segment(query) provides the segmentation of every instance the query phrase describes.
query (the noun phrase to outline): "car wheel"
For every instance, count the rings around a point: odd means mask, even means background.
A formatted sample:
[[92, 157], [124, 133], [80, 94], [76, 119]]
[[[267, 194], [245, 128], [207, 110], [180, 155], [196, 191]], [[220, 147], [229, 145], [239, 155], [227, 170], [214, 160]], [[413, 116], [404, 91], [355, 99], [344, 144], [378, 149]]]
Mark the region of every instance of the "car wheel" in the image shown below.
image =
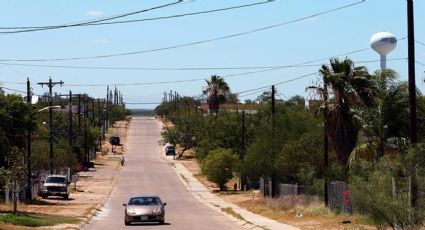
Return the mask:
[[63, 198], [66, 200], [70, 199], [69, 198], [69, 194], [66, 195], [65, 194]]
[[159, 224], [161, 224], [161, 225], [165, 223], [165, 220], [161, 220], [160, 219]]
[[132, 223], [130, 222], [126, 222], [128, 221], [124, 220], [126, 226], [130, 225]]
[[42, 195], [42, 198], [45, 199], [48, 197], [46, 195]]

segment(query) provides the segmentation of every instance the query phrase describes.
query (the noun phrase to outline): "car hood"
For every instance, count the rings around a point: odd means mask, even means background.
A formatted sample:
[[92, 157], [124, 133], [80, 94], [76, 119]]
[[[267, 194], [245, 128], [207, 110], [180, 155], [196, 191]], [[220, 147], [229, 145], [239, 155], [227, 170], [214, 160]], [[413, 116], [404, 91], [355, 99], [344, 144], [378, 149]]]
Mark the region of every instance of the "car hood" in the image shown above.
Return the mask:
[[161, 208], [160, 207], [159, 205], [129, 205], [128, 207], [127, 205], [127, 210], [136, 214], [152, 214], [157, 208]]
[[66, 187], [66, 184], [60, 183], [44, 183], [44, 186], [47, 187], [51, 186], [62, 187]]

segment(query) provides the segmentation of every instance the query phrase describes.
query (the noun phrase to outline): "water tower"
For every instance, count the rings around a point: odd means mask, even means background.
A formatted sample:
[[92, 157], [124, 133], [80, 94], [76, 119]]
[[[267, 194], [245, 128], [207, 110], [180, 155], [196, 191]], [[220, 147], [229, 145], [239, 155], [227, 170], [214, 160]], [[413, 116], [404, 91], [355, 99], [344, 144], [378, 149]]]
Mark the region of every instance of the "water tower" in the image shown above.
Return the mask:
[[384, 70], [386, 67], [386, 58], [387, 54], [394, 50], [397, 44], [397, 40], [395, 36], [393, 34], [386, 32], [378, 32], [371, 37], [370, 42], [371, 48], [375, 50], [376, 52], [380, 54], [381, 64], [381, 70]]

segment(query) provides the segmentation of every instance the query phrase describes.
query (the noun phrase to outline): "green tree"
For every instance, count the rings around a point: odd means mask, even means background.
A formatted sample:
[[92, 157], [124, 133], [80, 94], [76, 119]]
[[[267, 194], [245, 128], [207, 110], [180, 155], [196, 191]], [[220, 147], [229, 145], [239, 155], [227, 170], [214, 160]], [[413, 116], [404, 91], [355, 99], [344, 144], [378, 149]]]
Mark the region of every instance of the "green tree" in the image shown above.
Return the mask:
[[226, 101], [226, 97], [229, 92], [230, 92], [230, 88], [223, 78], [219, 76], [215, 75], [212, 75], [210, 79], [211, 80], [206, 80], [207, 85], [203, 91], [203, 94], [208, 96], [208, 101], [210, 113], [213, 114], [217, 115], [219, 111], [220, 104], [224, 103]]
[[12, 195], [13, 199], [12, 206], [13, 213], [16, 213], [17, 209], [17, 194], [25, 187], [26, 179], [26, 174], [25, 153], [23, 150], [16, 147], [12, 147], [10, 152], [6, 155], [5, 160], [7, 167], [0, 168], [0, 179], [3, 185], [3, 189], [8, 191], [12, 191]]
[[369, 108], [361, 108], [354, 111], [361, 122], [362, 131], [364, 136], [368, 137], [368, 148], [377, 160], [384, 155], [388, 147], [388, 143], [392, 141], [391, 146], [396, 146], [394, 140], [399, 140], [408, 135], [408, 93], [407, 84], [404, 82], [396, 82], [397, 77], [397, 73], [389, 69], [382, 71], [377, 71], [372, 75], [372, 79], [375, 83], [377, 87], [377, 105]]
[[225, 190], [225, 185], [233, 176], [233, 171], [238, 159], [236, 155], [232, 151], [228, 149], [217, 149], [210, 152], [207, 156], [202, 162], [201, 167], [202, 165], [202, 170], [207, 176], [208, 180], [212, 181], [218, 185], [221, 191]]
[[355, 68], [353, 62], [347, 58], [342, 61], [335, 59], [330, 60], [331, 69], [324, 64], [319, 71], [324, 79], [324, 84], [328, 85], [332, 90], [333, 97], [330, 102], [329, 109], [326, 122], [328, 123], [326, 133], [331, 141], [334, 150], [337, 156], [338, 161], [345, 167], [346, 167], [350, 155], [356, 145], [359, 131], [361, 127], [355, 118], [352, 109], [356, 107], [370, 107], [376, 105], [377, 89], [366, 68], [362, 66]]

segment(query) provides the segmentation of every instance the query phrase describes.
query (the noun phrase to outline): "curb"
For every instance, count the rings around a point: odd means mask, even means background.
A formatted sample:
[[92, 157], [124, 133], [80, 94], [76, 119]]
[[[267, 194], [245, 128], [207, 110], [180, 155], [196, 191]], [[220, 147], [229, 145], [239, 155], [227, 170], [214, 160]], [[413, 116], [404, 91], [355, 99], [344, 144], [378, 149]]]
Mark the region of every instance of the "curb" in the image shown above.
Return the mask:
[[109, 198], [113, 190], [114, 186], [116, 182], [116, 175], [114, 175], [112, 180], [111, 187], [111, 188], [107, 194], [103, 201], [96, 205], [88, 215], [76, 226], [78, 230], [79, 229], [82, 229], [85, 225], [89, 223], [92, 218], [97, 214], [104, 205]]

